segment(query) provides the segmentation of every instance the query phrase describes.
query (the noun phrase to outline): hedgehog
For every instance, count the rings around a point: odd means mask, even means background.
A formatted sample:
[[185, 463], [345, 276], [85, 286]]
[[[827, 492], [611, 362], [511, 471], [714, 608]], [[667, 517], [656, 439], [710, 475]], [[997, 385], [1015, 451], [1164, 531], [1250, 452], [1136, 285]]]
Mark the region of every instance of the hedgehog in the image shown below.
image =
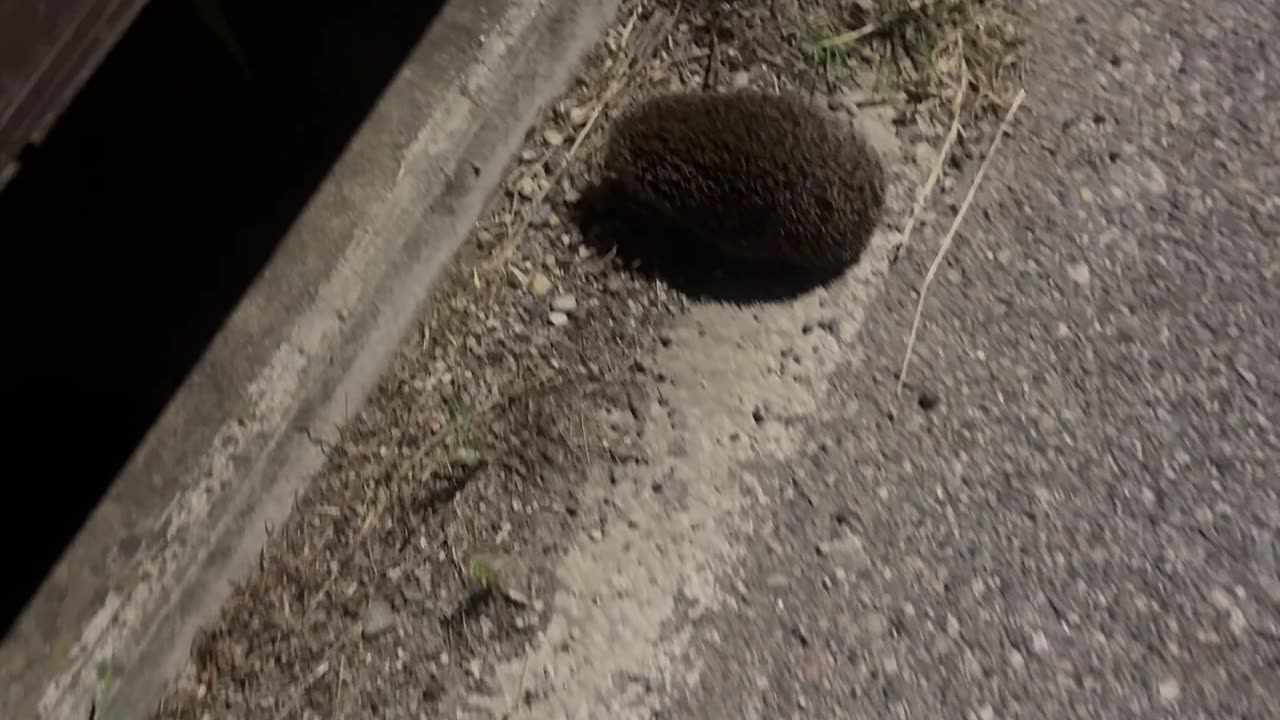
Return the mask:
[[823, 273], [838, 271], [858, 261], [883, 213], [885, 186], [883, 165], [873, 148], [849, 127], [795, 95], [739, 90], [726, 92], [660, 95], [641, 102], [618, 118], [606, 143], [603, 164], [605, 177], [619, 186], [630, 200], [659, 213], [718, 250], [725, 257], [756, 264], [783, 264], [799, 270]]

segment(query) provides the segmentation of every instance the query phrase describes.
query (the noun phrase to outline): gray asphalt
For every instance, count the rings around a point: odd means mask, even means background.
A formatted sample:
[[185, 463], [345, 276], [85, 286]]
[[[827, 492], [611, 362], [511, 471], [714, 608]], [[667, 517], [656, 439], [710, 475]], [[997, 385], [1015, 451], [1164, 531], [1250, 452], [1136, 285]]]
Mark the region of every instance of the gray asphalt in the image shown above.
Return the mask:
[[773, 531], [753, 540], [739, 608], [702, 617], [693, 626], [703, 671], [695, 688], [675, 692], [666, 718], [888, 717], [925, 718], [1280, 717], [1280, 153], [1276, 148], [1280, 111], [1280, 6], [1266, 2], [1115, 2], [1068, 0], [1044, 5], [1035, 19], [1027, 101], [931, 291], [908, 390], [940, 401], [930, 410], [889, 400], [919, 284], [965, 182], [940, 202], [939, 223], [922, 229], [897, 263], [858, 340], [878, 353], [831, 389], [832, 407], [858, 406], [846, 416], [812, 422], [815, 448], [803, 466], [766, 469], [795, 483], [790, 499], [774, 508]]

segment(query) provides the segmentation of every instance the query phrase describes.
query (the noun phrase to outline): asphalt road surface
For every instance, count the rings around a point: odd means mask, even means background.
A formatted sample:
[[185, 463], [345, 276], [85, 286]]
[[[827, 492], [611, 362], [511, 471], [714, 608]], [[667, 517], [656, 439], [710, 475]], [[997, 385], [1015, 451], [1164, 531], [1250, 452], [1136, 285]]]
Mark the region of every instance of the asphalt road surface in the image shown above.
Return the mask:
[[[564, 610], [548, 630], [546, 649], [497, 672], [503, 683], [527, 692], [527, 717], [884, 718], [1280, 717], [1280, 162], [1276, 129], [1280, 124], [1280, 6], [1267, 2], [1120, 2], [1071, 0], [1044, 4], [1034, 21], [1026, 100], [931, 291], [904, 402], [891, 395], [919, 285], [966, 182], [939, 200], [937, 215], [884, 273], [807, 303], [752, 311], [735, 331], [727, 310], [704, 310], [672, 345], [671, 440], [664, 504], [622, 503], [636, 522], [669, 523], [649, 536], [659, 561], [633, 549], [587, 549], [568, 566], [625, 567], [583, 610]], [[754, 359], [767, 356], [758, 399], [733, 396]], [[766, 408], [732, 432], [715, 421], [755, 402]], [[706, 347], [737, 333], [734, 364]], [[710, 356], [723, 377], [678, 354]], [[759, 498], [733, 495], [745, 479]]]

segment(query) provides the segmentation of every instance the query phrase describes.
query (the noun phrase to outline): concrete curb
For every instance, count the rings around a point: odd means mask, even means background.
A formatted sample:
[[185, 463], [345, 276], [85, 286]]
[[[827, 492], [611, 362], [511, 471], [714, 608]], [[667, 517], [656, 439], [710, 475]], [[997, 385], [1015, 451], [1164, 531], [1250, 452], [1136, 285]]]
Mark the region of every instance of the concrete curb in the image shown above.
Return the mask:
[[281, 524], [324, 456], [303, 430], [330, 433], [358, 409], [417, 317], [422, 302], [479, 215], [540, 107], [563, 88], [580, 58], [616, 13], [618, 0], [453, 0], [444, 8], [262, 273], [0, 647], [0, 718], [87, 718], [104, 667], [117, 677], [110, 717], [144, 717], [184, 662], [198, 627], [215, 617], [233, 582], [251, 569], [269, 527]]

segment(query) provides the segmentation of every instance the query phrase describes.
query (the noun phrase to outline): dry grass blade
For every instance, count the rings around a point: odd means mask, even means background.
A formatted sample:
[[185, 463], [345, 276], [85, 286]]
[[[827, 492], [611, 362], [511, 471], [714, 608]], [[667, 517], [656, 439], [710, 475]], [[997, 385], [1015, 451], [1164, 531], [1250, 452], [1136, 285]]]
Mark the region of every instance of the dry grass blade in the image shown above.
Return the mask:
[[824, 39], [814, 44], [817, 49], [824, 50], [837, 48], [852, 44], [868, 36], [880, 31], [910, 13], [917, 12], [930, 3], [920, 0], [895, 11], [887, 17], [877, 21], [871, 22], [857, 29]]
[[[899, 247], [905, 245], [909, 240], [918, 219], [940, 176], [951, 149], [959, 133], [961, 113], [965, 97], [965, 92], [968, 82], [967, 67], [961, 60], [960, 69], [960, 80], [953, 103], [952, 121], [947, 135], [929, 175], [918, 193], [910, 216], [902, 234]], [[963, 50], [963, 36], [957, 40]]]
[[[583, 142], [590, 133], [607, 104], [624, 85], [620, 78], [612, 82], [606, 91], [597, 102], [590, 117], [566, 153], [563, 161], [558, 168], [547, 180], [546, 184], [530, 201], [530, 207], [537, 208], [543, 204], [551, 190], [555, 188]], [[515, 251], [516, 242], [528, 229], [534, 215], [530, 211], [511, 231], [503, 248], [489, 264], [487, 269], [504, 265]]]
[[929, 268], [921, 287], [913, 321], [895, 391], [895, 395], [900, 394], [913, 353], [916, 338], [928, 289], [971, 203], [1000, 142], [1010, 125], [1014, 116], [1025, 97], [1025, 90], [1020, 89], [1010, 106], [996, 133], [968, 191]]
[[337, 686], [335, 692], [332, 709], [332, 716], [335, 720], [340, 717], [339, 712], [341, 704], [345, 665], [345, 657], [340, 661], [337, 679]]
[[924, 102], [946, 95], [945, 78], [954, 77], [960, 64], [967, 66], [966, 112], [1003, 114], [1019, 84], [1017, 51], [1022, 43], [1014, 20], [1019, 16], [1010, 0], [864, 0], [866, 22], [861, 27], [811, 41], [805, 46], [813, 62], [829, 62], [834, 58], [845, 64], [860, 65], [876, 77], [875, 83], [889, 82], [915, 102]]
[[518, 705], [521, 698], [524, 694], [525, 685], [527, 678], [527, 674], [530, 656], [533, 651], [528, 648], [524, 654], [519, 682], [513, 694], [509, 699], [508, 708], [508, 714], [513, 713]]

